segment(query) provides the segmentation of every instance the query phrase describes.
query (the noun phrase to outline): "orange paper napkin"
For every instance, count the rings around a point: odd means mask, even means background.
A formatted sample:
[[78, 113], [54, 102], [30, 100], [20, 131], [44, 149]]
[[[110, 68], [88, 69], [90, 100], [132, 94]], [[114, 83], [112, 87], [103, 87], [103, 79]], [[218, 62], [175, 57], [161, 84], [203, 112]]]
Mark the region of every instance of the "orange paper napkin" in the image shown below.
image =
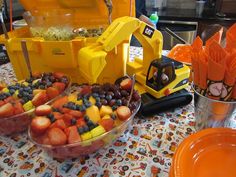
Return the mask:
[[214, 41], [209, 45], [209, 51], [208, 68], [208, 72], [207, 74], [208, 78], [207, 83], [207, 91], [208, 97], [213, 98], [211, 99], [216, 99], [218, 100], [220, 98], [223, 86], [223, 83], [226, 65], [226, 60], [227, 54], [223, 48], [222, 48], [218, 42]]
[[192, 57], [191, 55], [192, 63], [193, 75], [193, 79], [196, 90], [199, 86], [200, 82], [199, 63], [200, 53], [202, 50], [203, 43], [200, 37], [198, 36], [194, 41], [191, 46], [192, 46]]

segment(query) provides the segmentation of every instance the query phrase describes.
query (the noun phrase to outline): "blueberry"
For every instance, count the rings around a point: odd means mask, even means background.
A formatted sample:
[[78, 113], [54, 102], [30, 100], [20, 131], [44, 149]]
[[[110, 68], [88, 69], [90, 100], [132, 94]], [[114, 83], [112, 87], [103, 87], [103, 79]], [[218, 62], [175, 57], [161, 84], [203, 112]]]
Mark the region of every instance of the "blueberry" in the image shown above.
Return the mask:
[[74, 117], [72, 120], [71, 118], [71, 125], [76, 125], [77, 121]]
[[45, 86], [44, 85], [40, 85], [39, 88], [40, 89], [45, 89]]
[[86, 108], [90, 107], [92, 105], [91, 102], [87, 102], [84, 104]]
[[112, 105], [112, 109], [113, 111], [117, 109], [117, 106], [115, 104], [113, 107]]
[[119, 98], [116, 102], [117, 105], [120, 106], [122, 105], [122, 100], [120, 99]]
[[96, 127], [94, 125], [90, 125], [92, 126], [89, 126], [89, 129], [90, 131]]
[[93, 126], [95, 124], [90, 120], [88, 120], [87, 123], [88, 126]]
[[106, 97], [105, 94], [101, 94], [100, 97], [101, 98], [105, 98]]
[[83, 128], [84, 132], [88, 132], [89, 131], [89, 127], [87, 125], [83, 126]]
[[14, 89], [10, 89], [9, 92], [12, 96], [15, 92], [15, 90]]
[[102, 104], [101, 102], [96, 102], [95, 105], [99, 108], [101, 108]]
[[21, 98], [20, 102], [23, 106], [25, 103], [26, 102], [22, 99]]
[[78, 127], [78, 131], [80, 135], [84, 133], [84, 131], [83, 127]]
[[23, 96], [23, 94], [19, 93], [17, 96], [20, 98], [24, 97]]
[[70, 106], [70, 109], [75, 110], [76, 110], [76, 105], [74, 104]]
[[52, 107], [52, 111], [55, 112], [59, 112], [61, 111], [57, 108]]
[[107, 95], [106, 98], [107, 101], [109, 101], [113, 98], [112, 97], [111, 95]]
[[52, 82], [48, 81], [47, 80], [46, 86], [48, 87], [52, 86]]
[[90, 121], [90, 118], [86, 115], [85, 114], [84, 119], [86, 122]]
[[81, 111], [81, 106], [77, 104], [76, 105], [76, 110]]
[[108, 103], [109, 102], [105, 99], [102, 99], [101, 101], [102, 105], [107, 105]]
[[67, 83], [69, 82], [67, 77], [64, 76], [61, 78], [61, 82], [65, 84], [69, 84]]
[[95, 98], [99, 98], [99, 94], [98, 93], [94, 93], [91, 95]]
[[117, 117], [115, 114], [112, 114], [111, 117], [114, 121]]
[[100, 102], [101, 99], [98, 97], [95, 98], [96, 102]]
[[54, 76], [50, 76], [49, 79], [53, 84], [55, 81], [55, 77]]
[[30, 87], [26, 87], [22, 89], [25, 91], [28, 92], [30, 89]]
[[11, 96], [11, 94], [9, 93], [5, 93], [6, 98], [7, 97]]
[[26, 103], [30, 100], [26, 97], [21, 98], [26, 102], [24, 103]]
[[56, 120], [53, 114], [50, 114], [46, 116], [50, 119], [50, 120], [52, 123], [56, 121]]
[[83, 112], [87, 109], [86, 108], [83, 104], [81, 107], [81, 112]]

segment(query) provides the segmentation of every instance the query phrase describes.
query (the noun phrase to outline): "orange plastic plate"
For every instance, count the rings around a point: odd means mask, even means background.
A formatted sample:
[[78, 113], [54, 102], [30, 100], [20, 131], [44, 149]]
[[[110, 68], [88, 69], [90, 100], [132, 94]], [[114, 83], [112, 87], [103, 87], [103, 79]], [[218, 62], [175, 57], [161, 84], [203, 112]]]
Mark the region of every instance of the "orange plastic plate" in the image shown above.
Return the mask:
[[170, 177], [236, 177], [236, 130], [225, 128], [213, 128], [209, 129], [206, 129], [192, 135], [185, 139], [178, 148], [173, 158], [172, 167], [170, 171]]

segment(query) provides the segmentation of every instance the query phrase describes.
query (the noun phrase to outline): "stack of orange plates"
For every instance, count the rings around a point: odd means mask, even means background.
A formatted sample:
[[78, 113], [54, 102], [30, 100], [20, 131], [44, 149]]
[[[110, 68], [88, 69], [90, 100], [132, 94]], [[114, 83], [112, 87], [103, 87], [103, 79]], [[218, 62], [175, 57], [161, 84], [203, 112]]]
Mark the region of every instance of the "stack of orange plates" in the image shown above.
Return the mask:
[[190, 136], [183, 141], [178, 148], [173, 158], [172, 165], [170, 171], [169, 177], [236, 177], [236, 130], [225, 128], [212, 128], [210, 129], [206, 129], [196, 133]]

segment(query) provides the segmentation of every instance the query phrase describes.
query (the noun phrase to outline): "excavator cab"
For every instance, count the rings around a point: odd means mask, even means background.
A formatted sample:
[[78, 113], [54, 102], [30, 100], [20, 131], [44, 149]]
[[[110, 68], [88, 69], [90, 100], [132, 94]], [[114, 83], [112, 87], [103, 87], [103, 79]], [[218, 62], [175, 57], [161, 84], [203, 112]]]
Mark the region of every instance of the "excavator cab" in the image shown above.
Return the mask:
[[183, 67], [183, 64], [179, 62], [172, 60], [166, 57], [162, 57], [161, 59], [157, 59], [152, 61], [150, 64], [146, 77], [146, 86], [150, 87], [154, 90], [157, 91], [159, 91], [166, 87], [169, 83], [173, 82], [176, 78], [176, 75], [175, 70]]

